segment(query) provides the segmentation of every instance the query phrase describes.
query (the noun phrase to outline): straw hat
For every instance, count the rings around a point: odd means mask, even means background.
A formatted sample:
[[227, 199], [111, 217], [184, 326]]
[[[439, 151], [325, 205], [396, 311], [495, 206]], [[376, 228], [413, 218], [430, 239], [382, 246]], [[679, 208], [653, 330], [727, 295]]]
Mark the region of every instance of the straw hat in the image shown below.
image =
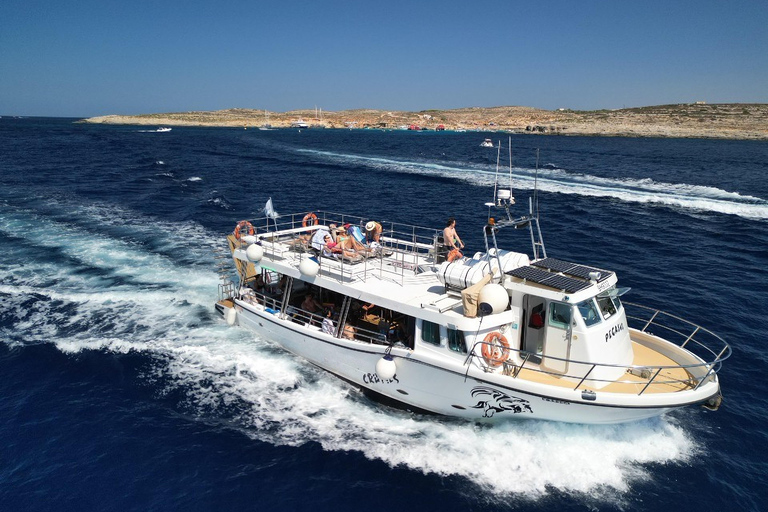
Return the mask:
[[370, 221], [365, 225], [366, 231], [373, 231], [376, 226], [376, 224], [374, 221]]

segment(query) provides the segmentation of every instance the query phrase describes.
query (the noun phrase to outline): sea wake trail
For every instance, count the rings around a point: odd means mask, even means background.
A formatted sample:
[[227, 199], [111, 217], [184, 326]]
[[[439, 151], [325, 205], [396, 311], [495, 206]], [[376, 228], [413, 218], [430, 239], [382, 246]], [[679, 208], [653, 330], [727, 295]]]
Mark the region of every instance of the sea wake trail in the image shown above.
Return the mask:
[[[514, 189], [532, 190], [536, 185], [540, 191], [587, 197], [608, 198], [627, 202], [676, 208], [683, 212], [698, 213], [705, 212], [734, 215], [753, 220], [768, 220], [768, 200], [712, 187], [680, 183], [671, 183], [656, 181], [650, 178], [637, 179], [631, 178], [609, 178], [577, 173], [555, 168], [536, 169], [513, 167], [512, 175]], [[492, 186], [496, 180], [496, 168], [456, 164], [441, 164], [345, 154], [335, 152], [301, 149], [297, 151], [351, 166], [363, 166], [383, 172], [393, 172], [445, 177], [462, 181], [483, 188]], [[508, 169], [504, 168], [499, 170], [499, 183], [508, 184]]]
[[[646, 463], [685, 464], [697, 450], [696, 443], [673, 418], [654, 419], [627, 425], [591, 426], [525, 421], [489, 426], [468, 422], [418, 416], [372, 404], [354, 388], [242, 328], [230, 328], [212, 313], [219, 281], [210, 249], [217, 245], [217, 235], [199, 226], [189, 226], [183, 236], [168, 238], [169, 226], [157, 219], [111, 205], [79, 205], [64, 203], [41, 210], [0, 205], [0, 339], [8, 345], [23, 349], [26, 344], [50, 343], [68, 355], [97, 350], [113, 354], [137, 353], [153, 361], [144, 377], [159, 396], [179, 396], [176, 406], [200, 419], [224, 422], [252, 438], [277, 445], [298, 446], [314, 441], [329, 451], [353, 451], [395, 467], [405, 467], [421, 473], [464, 478], [467, 496], [481, 491], [488, 500], [501, 502], [513, 494], [536, 500], [552, 489], [603, 498], [628, 491], [633, 481], [650, 478]], [[467, 174], [464, 170], [429, 169], [415, 164], [396, 164], [431, 172]], [[111, 221], [102, 221], [108, 209]], [[493, 180], [488, 172], [479, 179]]]

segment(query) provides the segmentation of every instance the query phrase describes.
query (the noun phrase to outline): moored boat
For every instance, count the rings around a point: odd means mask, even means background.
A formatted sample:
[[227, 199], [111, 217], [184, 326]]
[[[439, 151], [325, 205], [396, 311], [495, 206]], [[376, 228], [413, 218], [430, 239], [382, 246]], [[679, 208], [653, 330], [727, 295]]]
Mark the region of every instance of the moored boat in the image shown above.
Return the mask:
[[[722, 401], [717, 373], [732, 351], [725, 341], [706, 329], [668, 313], [624, 301], [615, 271], [548, 257], [531, 200], [528, 213], [515, 219], [509, 209], [515, 204], [511, 188], [497, 188], [491, 206], [504, 212], [498, 221], [491, 217], [482, 232], [486, 250], [448, 262], [441, 230], [391, 222], [375, 222], [363, 217], [331, 212], [307, 212], [240, 222], [227, 241], [237, 272], [237, 280], [222, 285], [216, 309], [228, 323], [246, 327], [373, 395], [415, 410], [473, 419], [532, 418], [583, 423], [618, 423], [656, 416], [675, 408], [699, 403], [715, 410]], [[527, 228], [532, 242], [532, 255], [498, 248], [497, 232], [506, 227]]]

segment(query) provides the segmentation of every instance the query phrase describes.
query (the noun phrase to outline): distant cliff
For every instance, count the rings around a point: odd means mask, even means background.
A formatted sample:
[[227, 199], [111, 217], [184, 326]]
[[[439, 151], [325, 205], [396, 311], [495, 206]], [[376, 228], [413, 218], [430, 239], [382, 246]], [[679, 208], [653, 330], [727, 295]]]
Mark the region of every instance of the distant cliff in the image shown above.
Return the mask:
[[748, 139], [768, 140], [768, 104], [713, 104], [695, 103], [642, 107], [612, 110], [580, 111], [561, 109], [553, 111], [517, 106], [484, 108], [479, 107], [445, 110], [429, 110], [417, 112], [372, 110], [362, 109], [331, 112], [327, 111], [299, 110], [279, 113], [253, 109], [232, 109], [217, 111], [200, 111], [128, 116], [110, 115], [85, 119], [87, 123], [186, 126], [221, 126], [253, 128], [268, 124], [274, 127], [289, 127], [300, 120], [313, 128], [376, 128], [389, 129], [406, 128], [493, 131], [510, 131], [520, 133], [540, 134], [701, 138]]

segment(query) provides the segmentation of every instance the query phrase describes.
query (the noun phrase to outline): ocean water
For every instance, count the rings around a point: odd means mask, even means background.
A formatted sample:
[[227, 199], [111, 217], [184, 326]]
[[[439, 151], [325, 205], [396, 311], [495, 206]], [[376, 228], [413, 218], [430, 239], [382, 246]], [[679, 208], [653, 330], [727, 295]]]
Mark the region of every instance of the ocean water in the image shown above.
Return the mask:
[[[495, 178], [496, 151], [478, 147], [487, 134], [320, 130], [256, 130], [183, 128], [160, 134], [140, 127], [75, 125], [72, 119], [0, 119], [0, 503], [0, 511], [163, 511], [276, 510], [296, 511], [485, 510], [768, 510], [768, 427], [766, 324], [768, 297], [768, 142], [742, 141], [512, 136], [514, 188], [519, 205], [526, 204], [537, 180], [543, 233], [548, 255], [616, 271], [622, 284], [633, 288], [626, 299], [675, 313], [722, 335], [735, 351], [720, 373], [725, 402], [717, 413], [693, 407], [631, 425], [593, 426], [527, 421], [491, 426], [413, 414], [372, 403], [358, 391], [246, 330], [229, 327], [212, 313], [219, 283], [213, 251], [240, 219], [254, 218], [270, 196], [279, 214], [321, 209], [440, 228], [451, 215], [470, 252], [482, 249], [482, 230]], [[507, 247], [528, 252], [527, 234], [501, 231]]]

